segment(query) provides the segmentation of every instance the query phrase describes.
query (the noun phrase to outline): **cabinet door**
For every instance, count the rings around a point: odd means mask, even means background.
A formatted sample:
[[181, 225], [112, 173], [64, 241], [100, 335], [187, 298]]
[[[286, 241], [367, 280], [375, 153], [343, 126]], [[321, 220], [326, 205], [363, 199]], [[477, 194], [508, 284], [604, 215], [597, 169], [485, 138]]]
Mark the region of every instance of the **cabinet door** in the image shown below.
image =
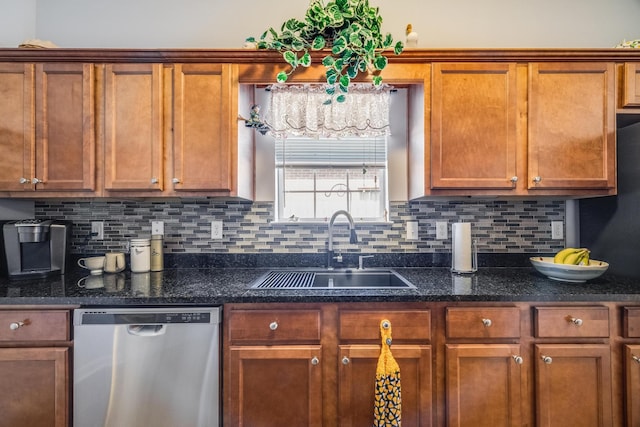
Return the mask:
[[233, 66], [229, 64], [174, 64], [173, 99], [173, 175], [172, 180], [174, 191], [199, 191], [230, 192], [234, 190], [237, 179], [233, 165], [236, 157], [236, 138], [232, 134], [232, 121], [236, 121], [237, 107], [237, 76], [233, 77]]
[[623, 70], [623, 82], [621, 106], [623, 108], [635, 108], [640, 107], [640, 64], [636, 63], [625, 63]]
[[[374, 390], [377, 364], [380, 353], [380, 345], [344, 345], [339, 347], [339, 362], [338, 410], [339, 426], [346, 427], [372, 426], [374, 417]], [[433, 417], [431, 359], [431, 347], [416, 345], [392, 345], [392, 353], [400, 368], [402, 401], [401, 405], [403, 425], [414, 426], [431, 426]]]
[[525, 108], [518, 103], [518, 84], [526, 85], [526, 81], [518, 82], [515, 63], [440, 64], [436, 63], [433, 67], [431, 129], [431, 186], [435, 189], [452, 188], [513, 189], [518, 178], [517, 153], [520, 140], [518, 134], [519, 112]]
[[0, 116], [0, 138], [2, 149], [2, 155], [0, 155], [0, 191], [21, 191], [25, 189], [31, 189], [31, 179], [36, 172], [32, 169], [34, 163], [35, 141], [34, 116], [34, 64], [6, 63], [0, 63]]
[[625, 348], [626, 393], [626, 412], [627, 421], [626, 425], [632, 427], [636, 427], [640, 426], [640, 345], [626, 345]]
[[0, 348], [0, 411], [0, 427], [31, 426], [68, 427], [68, 353], [68, 348]]
[[160, 192], [163, 188], [164, 147], [163, 132], [163, 105], [162, 68], [161, 64], [106, 64], [105, 69], [105, 109], [104, 113], [105, 165], [105, 190], [110, 191], [126, 190], [131, 191]]
[[268, 427], [297, 426], [322, 426], [322, 363], [320, 346], [231, 346], [229, 354], [229, 385], [225, 426]]
[[58, 64], [36, 64], [36, 170], [34, 182], [37, 190], [58, 191], [72, 190], [91, 191], [95, 190], [96, 170], [96, 151], [94, 117], [95, 92], [94, 87], [94, 64]]
[[606, 189], [615, 187], [616, 137], [615, 106], [615, 72], [613, 63], [531, 63], [529, 67], [529, 136], [528, 145], [529, 163], [528, 189]]
[[447, 407], [447, 425], [461, 427], [498, 427], [519, 427], [523, 425], [521, 405], [523, 401], [522, 388], [524, 373], [520, 357], [520, 346], [516, 344], [489, 344], [485, 345], [475, 344], [448, 344], [446, 348], [446, 385]]
[[562, 426], [600, 427], [612, 425], [612, 385], [610, 355], [610, 346], [601, 344], [541, 344], [535, 346], [536, 414], [538, 426]]

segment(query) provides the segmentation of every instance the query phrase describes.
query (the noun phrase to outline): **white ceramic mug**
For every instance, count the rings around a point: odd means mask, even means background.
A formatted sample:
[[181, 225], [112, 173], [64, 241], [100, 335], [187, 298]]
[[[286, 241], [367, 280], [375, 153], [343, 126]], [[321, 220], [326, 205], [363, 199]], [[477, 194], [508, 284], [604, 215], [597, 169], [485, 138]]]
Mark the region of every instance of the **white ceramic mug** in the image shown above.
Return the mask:
[[82, 288], [89, 289], [95, 289], [104, 287], [104, 280], [102, 276], [90, 275], [91, 276], [86, 276], [78, 280], [77, 285]]
[[105, 260], [105, 256], [98, 256], [94, 257], [81, 258], [77, 262], [79, 266], [84, 268], [89, 269], [91, 274], [96, 275], [102, 274], [104, 266]]
[[120, 252], [112, 252], [110, 253], [106, 253], [105, 256], [104, 271], [108, 273], [117, 273], [123, 271], [125, 268], [125, 258], [124, 253]]

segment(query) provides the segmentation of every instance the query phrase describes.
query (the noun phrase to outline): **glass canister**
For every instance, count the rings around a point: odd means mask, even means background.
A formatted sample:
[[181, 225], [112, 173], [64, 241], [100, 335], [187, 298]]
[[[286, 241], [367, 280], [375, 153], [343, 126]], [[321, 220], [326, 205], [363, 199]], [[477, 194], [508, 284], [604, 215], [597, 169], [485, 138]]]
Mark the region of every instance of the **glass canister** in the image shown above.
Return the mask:
[[151, 259], [150, 252], [150, 239], [131, 239], [130, 244], [130, 258], [131, 271], [135, 273], [150, 271], [150, 263]]
[[164, 266], [163, 259], [163, 235], [152, 235], [150, 245], [150, 271], [162, 271]]

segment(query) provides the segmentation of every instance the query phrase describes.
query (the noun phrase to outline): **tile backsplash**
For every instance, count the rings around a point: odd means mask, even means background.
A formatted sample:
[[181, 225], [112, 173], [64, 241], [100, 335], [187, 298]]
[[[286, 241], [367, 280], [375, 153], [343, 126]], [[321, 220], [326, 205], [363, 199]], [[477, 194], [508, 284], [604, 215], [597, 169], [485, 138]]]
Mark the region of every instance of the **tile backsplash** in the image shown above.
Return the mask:
[[[216, 199], [180, 200], [141, 200], [35, 201], [35, 218], [47, 218], [71, 221], [73, 225], [72, 254], [100, 253], [126, 249], [129, 239], [150, 236], [152, 221], [164, 221], [165, 253], [178, 254], [224, 253], [229, 254], [288, 253], [322, 253], [326, 251], [327, 223], [273, 223], [274, 203]], [[349, 244], [349, 234], [346, 226], [335, 226], [334, 244], [344, 252], [393, 253], [435, 253], [451, 251], [451, 224], [455, 222], [472, 222], [472, 233], [480, 253], [552, 253], [563, 247], [564, 240], [551, 240], [551, 220], [565, 220], [565, 205], [563, 200], [532, 200], [460, 201], [429, 200], [391, 203], [388, 223], [356, 223], [359, 244]], [[91, 221], [104, 221], [104, 240], [90, 240]], [[406, 221], [418, 221], [419, 240], [406, 240]], [[223, 221], [223, 239], [211, 240], [211, 220]], [[436, 240], [436, 221], [447, 221], [449, 239]]]

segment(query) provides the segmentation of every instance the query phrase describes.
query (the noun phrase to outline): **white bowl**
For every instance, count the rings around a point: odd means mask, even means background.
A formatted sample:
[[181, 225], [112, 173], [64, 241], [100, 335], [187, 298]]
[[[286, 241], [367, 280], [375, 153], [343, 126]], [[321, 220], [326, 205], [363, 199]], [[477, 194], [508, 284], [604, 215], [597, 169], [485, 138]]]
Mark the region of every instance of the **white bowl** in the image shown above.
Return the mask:
[[531, 257], [530, 260], [535, 269], [551, 279], [562, 281], [581, 283], [598, 277], [604, 273], [608, 268], [609, 264], [603, 261], [591, 260], [589, 265], [575, 265], [554, 263], [553, 257]]

